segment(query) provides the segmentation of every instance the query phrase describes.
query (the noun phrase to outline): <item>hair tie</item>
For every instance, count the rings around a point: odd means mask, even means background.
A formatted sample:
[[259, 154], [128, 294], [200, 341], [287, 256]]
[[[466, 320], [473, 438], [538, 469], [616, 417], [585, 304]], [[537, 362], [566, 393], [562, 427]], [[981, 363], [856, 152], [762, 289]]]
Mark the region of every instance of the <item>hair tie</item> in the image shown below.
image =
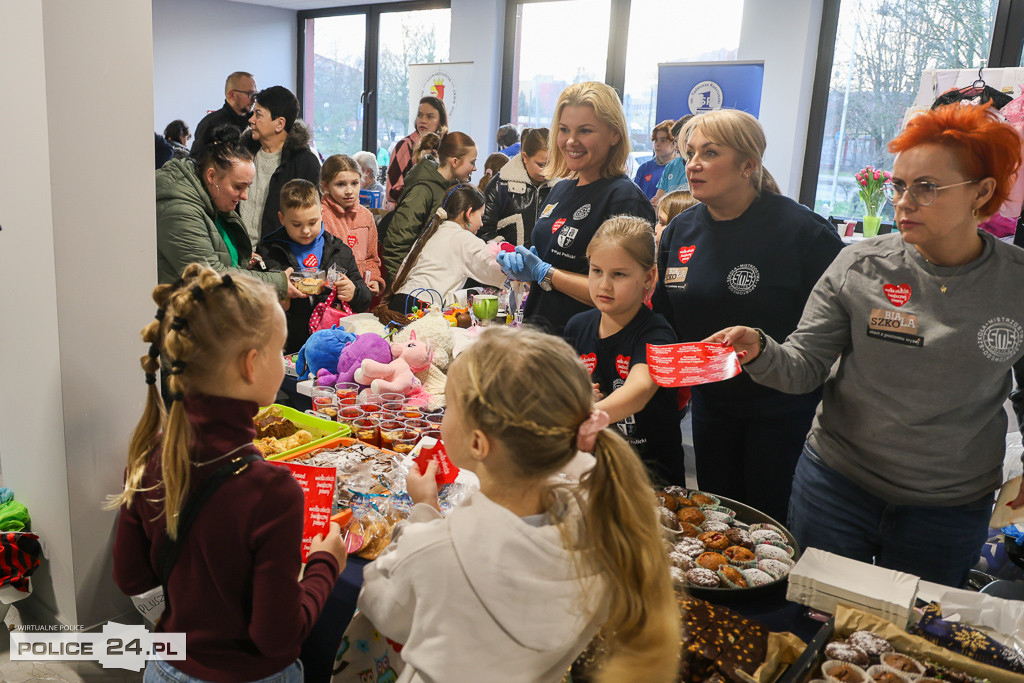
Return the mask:
[[156, 377], [155, 373], [145, 373], [145, 381], [147, 385], [154, 385], [156, 382]]
[[452, 188], [448, 193], [441, 205], [444, 206], [453, 193], [465, 185], [463, 183], [459, 183]]
[[185, 283], [184, 279], [179, 277], [179, 278], [175, 280], [172, 284], [172, 291], [179, 289], [183, 287]]
[[235, 284], [230, 274], [225, 274], [222, 278], [220, 286], [234, 289]]
[[196, 302], [203, 302], [205, 299], [205, 293], [200, 285], [196, 285], [191, 288], [191, 294], [193, 298]]
[[168, 400], [171, 402], [180, 401], [184, 401], [184, 392], [169, 392], [167, 395]]
[[148, 354], [150, 358], [155, 360], [159, 359], [160, 354], [159, 349], [155, 344], [151, 344], [148, 351]]
[[172, 320], [170, 327], [171, 330], [179, 331], [184, 329], [187, 325], [187, 319], [179, 316], [175, 315]]
[[155, 319], [162, 322], [165, 316], [165, 309], [163, 308], [158, 308], [158, 309], [155, 315]]
[[187, 365], [186, 361], [176, 360], [171, 363], [169, 374], [174, 375], [178, 375], [182, 374]]
[[596, 441], [596, 436], [610, 424], [610, 417], [605, 411], [595, 408], [587, 419], [581, 424], [576, 433], [576, 446], [577, 450], [589, 453], [593, 453]]

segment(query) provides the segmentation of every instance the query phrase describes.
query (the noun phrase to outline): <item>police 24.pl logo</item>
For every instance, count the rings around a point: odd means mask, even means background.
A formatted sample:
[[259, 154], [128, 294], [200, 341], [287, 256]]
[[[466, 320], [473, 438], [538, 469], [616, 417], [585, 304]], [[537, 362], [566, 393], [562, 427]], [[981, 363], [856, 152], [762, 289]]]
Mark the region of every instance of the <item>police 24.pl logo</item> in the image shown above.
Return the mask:
[[753, 264], [742, 264], [733, 268], [727, 276], [727, 285], [730, 292], [739, 295], [745, 295], [753, 292], [759, 281], [759, 271]]
[[1024, 328], [1016, 321], [1010, 318], [999, 316], [989, 320], [980, 328], [977, 337], [977, 342], [983, 353], [988, 359], [997, 362], [1004, 362], [1013, 358], [1018, 352], [1024, 339]]

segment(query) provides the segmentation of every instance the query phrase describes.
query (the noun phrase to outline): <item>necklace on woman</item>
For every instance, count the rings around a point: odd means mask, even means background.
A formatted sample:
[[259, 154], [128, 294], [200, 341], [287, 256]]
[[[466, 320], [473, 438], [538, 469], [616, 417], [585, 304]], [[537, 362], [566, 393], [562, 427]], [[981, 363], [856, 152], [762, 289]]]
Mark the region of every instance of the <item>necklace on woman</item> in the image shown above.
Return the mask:
[[[955, 278], [966, 264], [962, 264], [952, 275], [941, 282], [940, 289], [940, 293], [944, 295], [947, 291], [947, 284], [951, 279]], [[932, 268], [932, 263], [925, 257], [925, 262], [928, 266], [928, 270], [937, 280], [938, 276]]]

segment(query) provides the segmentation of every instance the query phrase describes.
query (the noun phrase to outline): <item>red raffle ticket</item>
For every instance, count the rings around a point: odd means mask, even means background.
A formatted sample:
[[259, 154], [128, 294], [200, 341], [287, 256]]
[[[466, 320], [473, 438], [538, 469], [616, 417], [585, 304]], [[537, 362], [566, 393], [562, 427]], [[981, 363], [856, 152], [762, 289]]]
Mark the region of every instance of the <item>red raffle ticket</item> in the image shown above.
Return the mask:
[[734, 347], [713, 343], [698, 342], [656, 346], [647, 344], [647, 364], [650, 375], [657, 385], [663, 387], [682, 387], [722, 381], [737, 375], [742, 371]]
[[424, 445], [421, 449], [420, 453], [413, 461], [418, 465], [420, 474], [424, 474], [431, 460], [436, 460], [438, 464], [435, 477], [436, 482], [439, 488], [456, 480], [460, 469], [451, 462], [441, 441], [437, 440], [430, 446]]
[[318, 533], [326, 536], [329, 530], [337, 476], [336, 468], [307, 465], [285, 461], [268, 461], [269, 463], [287, 467], [302, 488], [304, 499], [304, 519], [302, 543], [302, 562], [306, 561], [312, 540]]

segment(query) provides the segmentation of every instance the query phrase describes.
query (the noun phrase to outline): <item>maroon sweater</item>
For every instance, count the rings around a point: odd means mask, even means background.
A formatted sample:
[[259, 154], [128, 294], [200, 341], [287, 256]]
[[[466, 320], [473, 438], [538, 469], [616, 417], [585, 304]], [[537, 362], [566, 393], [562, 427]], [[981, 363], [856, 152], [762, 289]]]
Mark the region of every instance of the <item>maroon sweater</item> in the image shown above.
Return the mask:
[[[339, 566], [332, 554], [321, 552], [310, 554], [303, 578], [300, 582], [303, 493], [287, 469], [257, 460], [239, 475], [229, 478], [206, 503], [191, 527], [169, 582], [169, 602], [156, 628], [161, 632], [186, 632], [186, 660], [171, 663], [191, 676], [222, 683], [257, 680], [283, 670], [298, 657], [300, 645], [314, 624], [335, 584]], [[114, 581], [125, 594], [137, 595], [160, 585], [158, 574], [160, 551], [166, 534], [158, 490], [136, 495], [131, 506], [120, 510], [114, 547]], [[255, 403], [220, 397], [189, 395], [184, 405], [194, 430], [193, 466], [190, 484], [192, 491], [208, 475], [228, 461], [220, 457], [255, 438], [253, 418], [258, 408]], [[150, 457], [144, 479], [145, 487], [160, 481], [159, 450]], [[231, 457], [251, 452], [244, 448]]]

